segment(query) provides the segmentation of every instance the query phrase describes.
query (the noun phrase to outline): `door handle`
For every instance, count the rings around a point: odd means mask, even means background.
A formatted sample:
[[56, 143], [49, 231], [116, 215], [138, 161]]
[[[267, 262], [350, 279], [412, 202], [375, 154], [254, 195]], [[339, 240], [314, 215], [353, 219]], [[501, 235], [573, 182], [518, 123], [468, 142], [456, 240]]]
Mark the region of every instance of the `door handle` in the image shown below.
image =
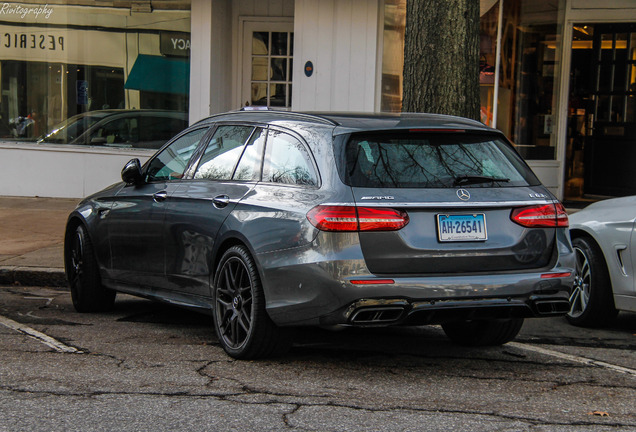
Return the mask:
[[216, 208], [220, 209], [226, 207], [230, 202], [230, 197], [227, 195], [219, 195], [213, 198], [213, 204]]
[[161, 191], [154, 194], [153, 195], [153, 200], [156, 202], [162, 202], [166, 200], [167, 196], [167, 192], [165, 191]]

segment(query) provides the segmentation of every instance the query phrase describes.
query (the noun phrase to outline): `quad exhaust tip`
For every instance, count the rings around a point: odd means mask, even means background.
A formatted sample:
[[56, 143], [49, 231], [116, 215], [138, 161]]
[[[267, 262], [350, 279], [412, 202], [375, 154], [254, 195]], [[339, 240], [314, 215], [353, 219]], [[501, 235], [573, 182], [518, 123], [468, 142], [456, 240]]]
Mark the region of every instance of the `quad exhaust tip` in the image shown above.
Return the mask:
[[539, 315], [562, 315], [570, 311], [570, 305], [568, 300], [539, 300], [534, 303], [536, 310]]
[[404, 312], [404, 307], [387, 307], [365, 308], [355, 311], [350, 319], [353, 324], [375, 324], [395, 322], [401, 318]]

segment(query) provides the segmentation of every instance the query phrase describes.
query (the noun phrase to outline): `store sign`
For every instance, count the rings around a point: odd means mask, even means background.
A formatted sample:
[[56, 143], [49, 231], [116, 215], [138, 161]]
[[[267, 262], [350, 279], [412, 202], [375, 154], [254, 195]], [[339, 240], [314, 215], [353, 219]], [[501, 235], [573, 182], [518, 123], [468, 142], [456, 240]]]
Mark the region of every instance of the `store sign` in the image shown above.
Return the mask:
[[42, 26], [17, 27], [12, 25], [0, 25], [0, 62], [10, 60], [23, 61], [91, 65], [121, 67], [125, 66], [126, 54], [122, 47], [126, 46], [125, 33], [78, 29], [53, 29]]
[[160, 53], [167, 56], [172, 56], [189, 57], [191, 45], [190, 37], [190, 33], [178, 32], [160, 32]]
[[53, 34], [31, 33], [3, 33], [2, 44], [5, 48], [12, 48], [28, 50], [37, 50], [64, 51], [64, 36]]

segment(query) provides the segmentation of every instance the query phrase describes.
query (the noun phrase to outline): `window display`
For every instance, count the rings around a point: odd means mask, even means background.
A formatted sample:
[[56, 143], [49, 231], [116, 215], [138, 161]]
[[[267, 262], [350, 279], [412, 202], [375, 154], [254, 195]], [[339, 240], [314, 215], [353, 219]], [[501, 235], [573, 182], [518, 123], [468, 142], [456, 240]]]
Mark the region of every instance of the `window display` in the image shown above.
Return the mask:
[[[500, 23], [499, 0], [480, 0], [480, 63], [479, 74], [481, 105], [481, 121], [504, 132], [525, 159], [534, 160], [556, 160], [556, 105], [558, 98], [558, 74], [562, 34], [562, 26], [558, 24], [558, 14], [564, 10], [564, 1], [531, 0], [505, 1]], [[406, 9], [406, 0], [386, 0], [384, 14], [382, 71], [381, 110], [387, 112], [400, 112], [402, 104], [402, 82]], [[496, 47], [499, 35], [501, 39], [501, 54], [498, 63]], [[499, 62], [499, 78], [496, 83], [496, 66]]]
[[157, 109], [179, 112], [179, 118], [187, 116], [189, 95], [190, 19], [190, 4], [188, 0], [158, 3], [146, 8], [133, 1], [101, 2], [96, 7], [94, 1], [85, 0], [51, 5], [8, 3], [0, 5], [3, 18], [0, 31], [0, 138], [33, 141], [52, 132], [57, 125], [76, 115], [99, 110], [117, 109], [122, 110]]

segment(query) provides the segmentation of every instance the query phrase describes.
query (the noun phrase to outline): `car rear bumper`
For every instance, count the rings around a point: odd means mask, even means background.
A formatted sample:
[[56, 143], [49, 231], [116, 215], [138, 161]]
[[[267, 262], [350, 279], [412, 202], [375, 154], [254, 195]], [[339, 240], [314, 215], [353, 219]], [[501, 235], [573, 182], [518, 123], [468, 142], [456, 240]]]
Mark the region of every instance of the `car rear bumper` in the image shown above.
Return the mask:
[[355, 302], [346, 308], [328, 316], [321, 317], [321, 321], [326, 325], [332, 320], [341, 322], [344, 316], [347, 324], [354, 326], [418, 325], [439, 324], [452, 321], [465, 320], [520, 318], [555, 316], [564, 315], [569, 309], [569, 302], [567, 297], [548, 296], [550, 297], [533, 296], [527, 299], [498, 298], [490, 299], [412, 301], [404, 299], [363, 299]]
[[563, 315], [569, 311], [569, 297], [574, 281], [575, 262], [573, 252], [564, 243], [551, 267], [528, 271], [457, 273], [426, 273], [415, 275], [372, 274], [367, 267], [355, 234], [350, 234], [348, 238], [342, 236], [332, 237], [333, 241], [308, 245], [304, 247], [256, 255], [265, 294], [267, 311], [274, 322], [282, 326], [305, 325], [386, 325], [431, 324], [460, 319], [491, 319], [515, 317], [537, 317]]
[[[452, 275], [423, 277], [393, 278], [391, 283], [357, 285], [350, 282], [361, 277], [338, 277], [318, 264], [305, 264], [266, 271], [264, 281], [268, 313], [277, 325], [333, 325], [340, 324], [361, 326], [434, 324], [460, 319], [483, 319], [541, 317], [563, 315], [569, 311], [569, 296], [574, 278], [572, 269], [562, 269], [567, 276], [552, 278], [541, 278], [545, 273], [532, 273], [493, 275]], [[355, 269], [356, 262], [349, 262], [342, 268]], [[339, 268], [330, 262], [329, 269]]]

